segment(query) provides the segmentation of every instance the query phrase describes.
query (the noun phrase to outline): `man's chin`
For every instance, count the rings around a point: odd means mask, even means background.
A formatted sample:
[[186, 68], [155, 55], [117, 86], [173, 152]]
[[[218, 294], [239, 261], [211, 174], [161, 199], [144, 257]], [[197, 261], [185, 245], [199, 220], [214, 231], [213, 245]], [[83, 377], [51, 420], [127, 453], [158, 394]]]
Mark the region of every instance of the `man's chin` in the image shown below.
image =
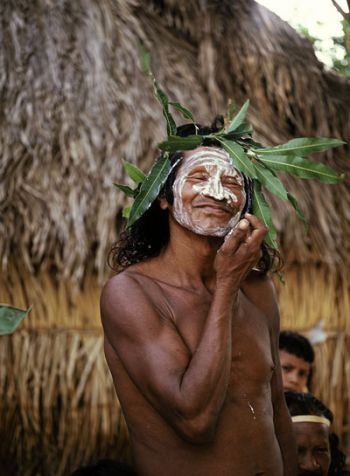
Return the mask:
[[226, 236], [231, 229], [232, 228], [228, 226], [226, 227], [204, 228], [202, 229], [201, 235], [216, 238], [222, 238]]

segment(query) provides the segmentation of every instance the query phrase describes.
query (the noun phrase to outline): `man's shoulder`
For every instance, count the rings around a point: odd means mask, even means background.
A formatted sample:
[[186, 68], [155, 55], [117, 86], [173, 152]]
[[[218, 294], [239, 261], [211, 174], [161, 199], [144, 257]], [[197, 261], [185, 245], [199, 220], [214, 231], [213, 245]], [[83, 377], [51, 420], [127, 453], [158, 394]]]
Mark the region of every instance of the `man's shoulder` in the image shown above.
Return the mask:
[[116, 321], [120, 315], [124, 316], [132, 309], [136, 307], [145, 309], [153, 305], [159, 293], [159, 287], [149, 274], [146, 267], [136, 265], [132, 265], [123, 271], [109, 279], [104, 286], [101, 293], [100, 304], [102, 321], [112, 318]]
[[275, 286], [272, 278], [268, 275], [264, 275], [257, 273], [250, 273], [241, 288], [242, 291], [249, 300], [255, 304], [258, 308], [262, 310], [267, 317], [274, 320], [279, 319], [279, 315], [277, 297]]

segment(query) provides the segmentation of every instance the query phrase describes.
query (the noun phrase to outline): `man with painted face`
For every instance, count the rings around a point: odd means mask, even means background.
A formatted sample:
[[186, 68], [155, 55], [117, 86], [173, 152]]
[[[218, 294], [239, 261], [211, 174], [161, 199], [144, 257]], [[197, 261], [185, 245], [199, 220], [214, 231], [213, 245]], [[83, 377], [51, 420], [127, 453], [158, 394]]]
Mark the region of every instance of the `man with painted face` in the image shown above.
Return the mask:
[[[284, 400], [278, 352], [279, 317], [274, 288], [266, 274], [273, 260], [263, 243], [267, 230], [257, 217], [244, 211], [250, 192], [246, 178], [234, 168], [229, 155], [214, 142], [193, 150], [174, 154], [171, 161], [176, 165], [159, 197], [139, 220], [126, 230], [112, 250], [111, 259], [113, 267], [119, 271], [104, 287], [101, 299], [101, 312], [105, 335], [105, 352], [129, 431], [135, 465], [139, 476], [208, 475], [233, 476], [290, 476], [296, 474], [296, 456], [290, 418]], [[192, 135], [191, 125], [178, 132]], [[200, 129], [198, 133], [207, 134], [209, 129]]]

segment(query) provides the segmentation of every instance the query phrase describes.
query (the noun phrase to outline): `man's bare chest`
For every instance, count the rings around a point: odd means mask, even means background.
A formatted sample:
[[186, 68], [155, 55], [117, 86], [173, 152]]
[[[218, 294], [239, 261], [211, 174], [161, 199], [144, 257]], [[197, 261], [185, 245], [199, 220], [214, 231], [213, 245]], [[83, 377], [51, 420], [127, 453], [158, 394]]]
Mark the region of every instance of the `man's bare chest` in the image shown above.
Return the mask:
[[[243, 379], [263, 383], [270, 380], [274, 366], [272, 356], [268, 317], [240, 291], [237, 304], [232, 310], [231, 323], [232, 365], [231, 370], [232, 381]], [[184, 290], [179, 290], [169, 293], [165, 290], [164, 295], [171, 313], [171, 319], [182, 339], [192, 354], [196, 351], [206, 325], [213, 297], [209, 294], [198, 294]]]

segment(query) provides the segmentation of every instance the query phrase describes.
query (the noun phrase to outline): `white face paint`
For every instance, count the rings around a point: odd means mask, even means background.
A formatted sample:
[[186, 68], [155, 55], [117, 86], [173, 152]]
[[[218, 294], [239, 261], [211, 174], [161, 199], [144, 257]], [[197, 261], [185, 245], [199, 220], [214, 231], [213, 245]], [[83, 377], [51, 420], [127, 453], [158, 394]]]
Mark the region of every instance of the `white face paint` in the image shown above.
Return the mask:
[[[238, 222], [246, 200], [243, 176], [233, 165], [227, 152], [220, 148], [208, 147], [200, 147], [193, 152], [183, 160], [173, 186], [174, 200], [173, 216], [178, 223], [197, 234], [209, 236], [225, 236]], [[186, 200], [188, 193], [191, 197]]]

